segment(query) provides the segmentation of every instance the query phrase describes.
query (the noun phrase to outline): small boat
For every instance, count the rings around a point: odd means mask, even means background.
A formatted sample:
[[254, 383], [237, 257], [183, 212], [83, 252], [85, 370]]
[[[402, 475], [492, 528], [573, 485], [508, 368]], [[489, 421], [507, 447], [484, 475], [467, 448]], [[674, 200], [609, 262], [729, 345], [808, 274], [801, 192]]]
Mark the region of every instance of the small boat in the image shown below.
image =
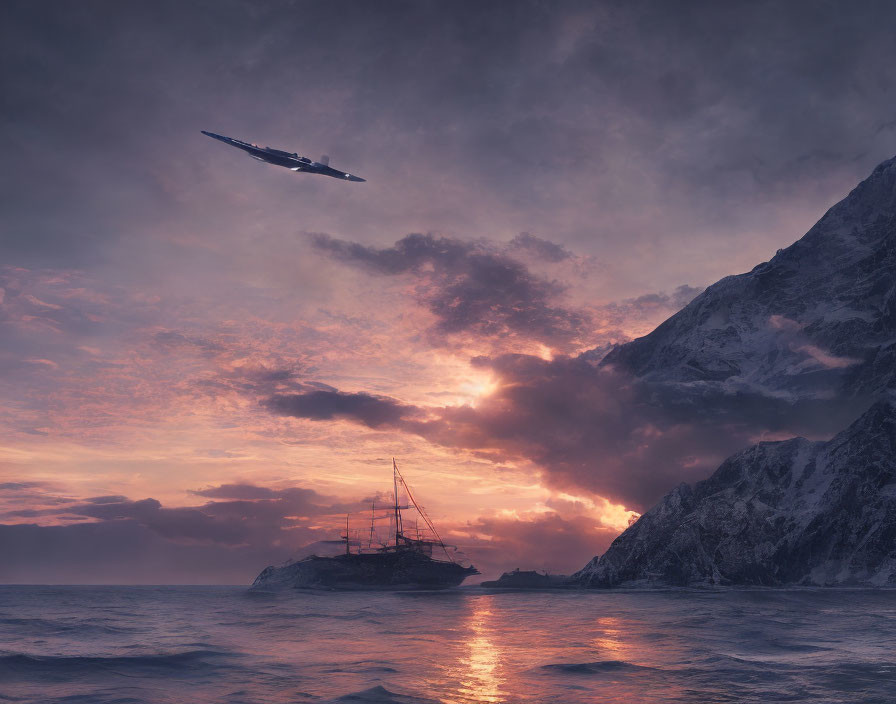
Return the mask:
[[[465, 567], [455, 560], [422, 507], [417, 502], [393, 459], [393, 502], [384, 506], [371, 505], [370, 526], [364, 541], [359, 531], [350, 531], [348, 515], [344, 536], [345, 553], [334, 556], [311, 555], [302, 559], [264, 568], [251, 587], [259, 589], [397, 590], [414, 589], [442, 589], [459, 586], [465, 578], [480, 573], [472, 565]], [[376, 521], [389, 519], [389, 536], [386, 542], [379, 542]], [[421, 528], [417, 520], [412, 527], [403, 517], [402, 510], [415, 510], [425, 525]], [[402, 506], [400, 488], [407, 500]]]

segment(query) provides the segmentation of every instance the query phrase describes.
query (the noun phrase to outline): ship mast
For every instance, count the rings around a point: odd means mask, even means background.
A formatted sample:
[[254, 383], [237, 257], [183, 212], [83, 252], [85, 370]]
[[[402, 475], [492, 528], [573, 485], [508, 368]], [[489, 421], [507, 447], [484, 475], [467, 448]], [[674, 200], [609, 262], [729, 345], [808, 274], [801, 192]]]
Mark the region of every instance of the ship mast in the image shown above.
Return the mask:
[[394, 457], [392, 458], [393, 464], [394, 504], [395, 522], [395, 543], [397, 548], [400, 543], [400, 537], [402, 537], [401, 515], [400, 510], [398, 490], [398, 471], [396, 462]]
[[[394, 457], [393, 459], [393, 479], [395, 484], [396, 500], [396, 516], [400, 518], [399, 508], [397, 498], [397, 483], [399, 479], [406, 490], [410, 504], [416, 509], [418, 514], [423, 518], [425, 524], [436, 538], [435, 542], [441, 547], [449, 561], [454, 562], [454, 558], [449, 554], [447, 549], [438, 532], [423, 508], [417, 503], [409, 487], [398, 469]], [[398, 533], [396, 533], [396, 546], [398, 543]]]

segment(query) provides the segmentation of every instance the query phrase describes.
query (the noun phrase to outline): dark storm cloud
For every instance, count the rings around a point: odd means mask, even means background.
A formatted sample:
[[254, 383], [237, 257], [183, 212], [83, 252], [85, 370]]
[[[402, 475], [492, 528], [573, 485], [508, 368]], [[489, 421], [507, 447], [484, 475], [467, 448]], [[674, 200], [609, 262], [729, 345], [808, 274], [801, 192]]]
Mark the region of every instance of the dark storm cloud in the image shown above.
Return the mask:
[[359, 422], [371, 428], [387, 427], [395, 427], [408, 418], [420, 414], [420, 409], [400, 403], [391, 398], [363, 393], [347, 393], [336, 391], [312, 391], [307, 393], [297, 394], [280, 394], [272, 396], [264, 401], [264, 405], [277, 414], [317, 420], [347, 419]]
[[733, 452], [751, 444], [764, 434], [830, 436], [858, 416], [869, 403], [868, 399], [804, 399], [707, 389], [696, 404], [676, 387], [646, 383], [610, 368], [595, 368], [585, 355], [548, 361], [526, 355], [506, 355], [492, 359], [479, 358], [473, 362], [496, 373], [499, 389], [474, 409], [446, 409], [442, 417], [448, 427], [432, 428], [426, 437], [466, 447], [496, 448], [531, 459], [545, 469], [548, 480], [556, 485], [586, 488], [641, 512], [678, 483], [703, 479]]
[[[460, 333], [489, 338], [515, 336], [561, 345], [581, 335], [588, 321], [586, 314], [559, 307], [552, 302], [563, 293], [563, 286], [535, 275], [521, 262], [483, 242], [470, 242], [428, 234], [410, 234], [386, 249], [371, 247], [318, 234], [313, 236], [313, 243], [318, 250], [338, 260], [386, 275], [413, 273], [419, 299], [437, 319], [434, 332], [448, 335]], [[528, 235], [522, 237], [520, 246], [545, 252], [548, 261], [558, 261], [571, 255], [564, 249], [550, 242]]]
[[[821, 436], [832, 434], [856, 417], [867, 405], [867, 400], [794, 399], [708, 390], [697, 404], [674, 388], [645, 383], [619, 371], [596, 367], [587, 354], [546, 360], [530, 355], [510, 354], [492, 358], [474, 358], [473, 365], [494, 373], [498, 389], [472, 406], [414, 407], [391, 398], [377, 396], [372, 410], [357, 412], [350, 407], [339, 414], [316, 411], [310, 397], [269, 398], [266, 404], [281, 414], [315, 420], [345, 419], [380, 429], [411, 433], [446, 447], [469, 450], [495, 461], [524, 457], [540, 466], [548, 483], [557, 488], [585, 489], [641, 512], [682, 481], [695, 481], [704, 478], [730, 454], [755, 442], [755, 438], [766, 433]], [[372, 399], [364, 394], [339, 394], [351, 398]]]
[[[846, 185], [896, 148], [892, 28], [896, 9], [883, 0], [850, 3], [797, 2], [527, 2], [257, 3], [236, 1], [160, 2], [144, 5], [95, 0], [78, 3], [5, 2], [0, 9], [0, 81], [3, 87], [4, 166], [0, 183], [3, 255], [19, 262], [93, 265], [138, 222], [142, 231], [185, 219], [196, 208], [205, 215], [221, 200], [192, 189], [207, 176], [209, 145], [197, 140], [198, 129], [222, 122], [248, 134], [302, 136], [310, 148], [325, 140], [351, 154], [386, 187], [376, 197], [389, 211], [421, 199], [444, 200], [449, 222], [422, 222], [446, 232], [465, 216], [464, 205], [506, 221], [516, 214], [545, 223], [577, 207], [580, 214], [564, 231], [563, 241], [621, 243], [628, 238], [646, 239], [640, 210], [660, 206], [671, 233], [690, 238], [695, 223], [734, 225], [732, 238], [754, 228], [757, 204], [817, 190], [833, 177]], [[292, 181], [239, 222], [248, 224], [265, 212], [279, 211], [295, 191]], [[329, 212], [346, 201], [341, 193], [321, 199], [320, 184], [309, 184], [308, 204]], [[376, 210], [365, 207], [351, 212], [354, 223], [367, 222]], [[442, 184], [464, 184], [458, 200]], [[314, 218], [311, 206], [292, 212]]]
[[[896, 49], [892, 37], [896, 6], [883, 0], [853, 2], [534, 2], [255, 3], [232, 0], [48, 3], [8, 0], [0, 5], [0, 127], [5, 140], [0, 178], [0, 253], [9, 265], [84, 269], [168, 296], [159, 276], [194, 284], [190, 297], [244, 303], [233, 285], [254, 255], [270, 263], [291, 262], [296, 246], [263, 234], [296, 230], [347, 233], [345, 256], [385, 275], [417, 275], [381, 234], [420, 230], [502, 237], [527, 229], [609, 262], [605, 276], [634, 311], [671, 304], [639, 293], [730, 274], [730, 259], [760, 239], [763, 245], [799, 236], [779, 222], [830, 203], [896, 149]], [[621, 377], [595, 375], [579, 360], [481, 359], [505, 384], [476, 408], [418, 409], [397, 399], [311, 388], [278, 368], [236, 371], [220, 385], [285, 398], [271, 410], [313, 419], [352, 419], [368, 426], [412, 432], [449, 446], [535, 458], [558, 483], [575, 483], [640, 506], [762, 428], [790, 428], [802, 415], [826, 416], [824, 405], [797, 412], [785, 401], [731, 397], [708, 401], [702, 410], [725, 420], [713, 428], [661, 389], [638, 389]], [[0, 527], [0, 576], [6, 579], [13, 564], [89, 582], [103, 576], [97, 553], [149, 581], [203, 573], [198, 565], [268, 563], [274, 549], [253, 555], [228, 542], [171, 547], [160, 531], [236, 539], [240, 531], [218, 516], [281, 512], [237, 496], [215, 508], [177, 516], [149, 503], [111, 502], [123, 516], [67, 528]], [[556, 306], [557, 286], [507, 262], [512, 250], [450, 273], [448, 256], [421, 295], [445, 334], [530, 336], [555, 343], [572, 340], [581, 326], [577, 314]], [[116, 340], [122, 327], [104, 325], [105, 310], [30, 293], [6, 278], [0, 285], [0, 320], [11, 312], [51, 331], [59, 340], [6, 336], [0, 367], [13, 380], [23, 367], [58, 362], [104, 328]], [[197, 133], [204, 127], [302, 150], [331, 150], [369, 179], [364, 190], [346, 191], [338, 181], [293, 178], [213, 147]], [[560, 251], [528, 238], [514, 240], [525, 256], [563, 262]], [[507, 286], [509, 305], [482, 287], [486, 273]], [[252, 518], [265, 546], [281, 524]], [[267, 269], [245, 274], [251, 285], [272, 279]], [[52, 376], [47, 376], [44, 402], [52, 400]], [[139, 320], [132, 301], [122, 317]]]
[[[710, 456], [701, 457], [695, 472], [706, 472], [710, 463], [721, 461], [730, 440], [719, 433], [708, 433], [703, 444], [696, 442], [701, 433], [695, 428], [666, 420], [662, 429], [652, 424], [662, 421], [662, 412], [650, 406], [630, 378], [607, 370], [597, 370], [583, 358], [561, 358], [550, 361], [527, 355], [506, 355], [495, 359], [479, 358], [473, 364], [496, 373], [500, 388], [473, 408], [469, 406], [420, 408], [389, 398], [376, 398], [372, 406], [359, 413], [348, 405], [339, 415], [315, 408], [315, 395], [271, 397], [264, 404], [281, 414], [315, 420], [345, 419], [380, 429], [393, 429], [418, 435], [440, 445], [478, 451], [494, 459], [522, 456], [540, 465], [555, 484], [584, 487], [639, 510], [682, 478], [682, 459], [692, 459], [698, 447]], [[357, 399], [367, 405], [373, 400], [365, 394], [334, 394], [341, 404]]]
[[584, 357], [547, 360], [525, 355], [506, 355], [493, 359], [479, 358], [473, 364], [492, 371], [497, 377], [498, 389], [474, 408], [445, 408], [441, 425], [424, 428], [427, 438], [444, 444], [527, 458], [543, 468], [547, 482], [559, 488], [584, 488], [640, 512], [678, 482], [700, 478], [745, 440], [741, 432], [731, 433], [717, 427], [705, 427], [701, 419], [678, 416], [653, 401], [648, 390], [631, 377], [607, 369], [596, 369]]

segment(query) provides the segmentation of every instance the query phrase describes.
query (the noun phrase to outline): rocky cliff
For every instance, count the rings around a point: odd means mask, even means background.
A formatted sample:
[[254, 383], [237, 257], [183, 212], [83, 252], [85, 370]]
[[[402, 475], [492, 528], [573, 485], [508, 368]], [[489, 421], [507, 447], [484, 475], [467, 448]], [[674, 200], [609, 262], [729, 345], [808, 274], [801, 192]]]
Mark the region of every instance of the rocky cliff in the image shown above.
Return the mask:
[[850, 398], [875, 392], [896, 382], [896, 157], [881, 164], [843, 200], [831, 208], [805, 236], [750, 272], [721, 279], [651, 333], [611, 351], [601, 363], [625, 369], [644, 381], [675, 386], [675, 392], [705, 395], [711, 391], [795, 398]]
[[876, 403], [850, 427], [827, 442], [811, 442], [801, 438], [760, 444], [731, 457], [708, 479], [692, 486], [681, 484], [616, 539], [606, 552], [572, 577], [585, 587], [607, 587], [623, 585], [851, 585], [896, 586], [896, 401], [890, 398]]
[[747, 273], [720, 280], [648, 335], [613, 350], [599, 363], [629, 373], [654, 401], [689, 421], [700, 419], [724, 431], [726, 425], [748, 428], [754, 435], [812, 433], [814, 437], [828, 437], [862, 414], [850, 427], [826, 443], [797, 439], [756, 445], [729, 458], [707, 481], [677, 487], [618, 538], [607, 552], [573, 576], [586, 587], [626, 584], [859, 584], [896, 586], [896, 425], [893, 401], [896, 388], [896, 157], [882, 163], [843, 200], [829, 210], [803, 238]]

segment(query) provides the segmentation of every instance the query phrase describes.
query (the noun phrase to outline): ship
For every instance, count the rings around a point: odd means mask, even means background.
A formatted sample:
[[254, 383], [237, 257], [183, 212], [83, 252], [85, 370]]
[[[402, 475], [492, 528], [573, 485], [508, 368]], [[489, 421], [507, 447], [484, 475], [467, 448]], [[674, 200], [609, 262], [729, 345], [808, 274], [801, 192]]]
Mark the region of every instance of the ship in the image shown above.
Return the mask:
[[[335, 556], [311, 555], [279, 565], [266, 567], [253, 582], [252, 589], [381, 590], [433, 590], [457, 587], [469, 576], [480, 574], [472, 565], [464, 566], [452, 555], [423, 508], [416, 500], [393, 458], [392, 462], [394, 491], [390, 504], [371, 504], [369, 529], [363, 537], [360, 530], [350, 531], [350, 516], [346, 516], [345, 533], [341, 536], [345, 551]], [[388, 519], [389, 527], [385, 540], [380, 539], [377, 522]], [[419, 518], [412, 523], [401, 512], [414, 510]]]

